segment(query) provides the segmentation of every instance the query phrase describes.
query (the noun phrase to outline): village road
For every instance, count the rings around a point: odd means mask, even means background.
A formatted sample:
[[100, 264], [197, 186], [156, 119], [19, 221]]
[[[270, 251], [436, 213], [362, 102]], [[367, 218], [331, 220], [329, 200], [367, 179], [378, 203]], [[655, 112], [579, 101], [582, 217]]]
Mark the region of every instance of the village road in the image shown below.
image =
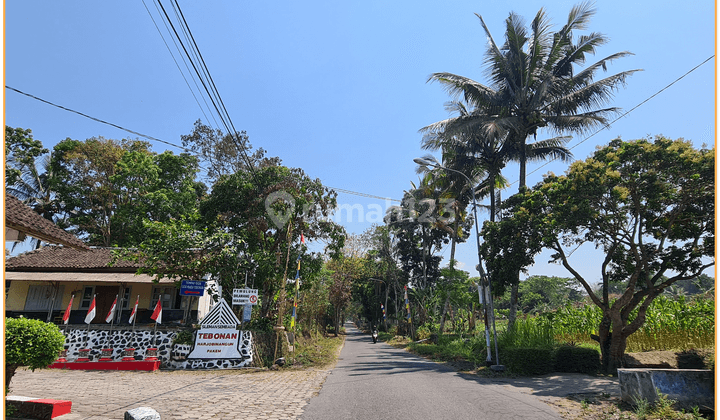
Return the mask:
[[482, 378], [458, 373], [442, 365], [430, 362], [383, 343], [372, 344], [371, 338], [347, 323], [347, 337], [337, 365], [332, 372], [325, 370], [238, 371], [234, 370], [132, 372], [43, 369], [33, 372], [20, 368], [11, 381], [10, 395], [72, 401], [72, 412], [56, 420], [89, 420], [122, 419], [125, 411], [139, 407], [150, 407], [160, 412], [162, 420], [179, 419], [380, 419], [556, 419], [561, 418], [551, 406], [543, 402], [557, 402], [573, 392], [620, 394], [617, 380], [577, 374], [553, 374], [530, 378]]
[[309, 420], [338, 419], [470, 419], [501, 420], [514, 419], [537, 420], [561, 419], [558, 412], [535, 396], [527, 394], [488, 379], [458, 373], [443, 365], [431, 362], [383, 343], [373, 344], [370, 336], [362, 333], [348, 324], [346, 341], [337, 365], [326, 380], [318, 396], [312, 399], [301, 418]]

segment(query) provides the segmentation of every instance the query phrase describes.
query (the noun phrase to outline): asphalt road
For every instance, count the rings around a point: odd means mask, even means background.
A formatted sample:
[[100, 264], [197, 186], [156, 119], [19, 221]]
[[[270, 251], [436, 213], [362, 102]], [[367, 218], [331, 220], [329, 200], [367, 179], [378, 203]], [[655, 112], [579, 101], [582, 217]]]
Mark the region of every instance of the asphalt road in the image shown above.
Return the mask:
[[531, 395], [524, 394], [496, 383], [489, 379], [460, 374], [442, 365], [424, 360], [405, 351], [380, 342], [373, 344], [370, 336], [347, 324], [347, 337], [337, 365], [326, 380], [318, 396], [312, 398], [301, 418], [309, 420], [334, 419], [481, 419], [491, 420], [524, 419], [536, 420], [561, 418], [553, 408]]

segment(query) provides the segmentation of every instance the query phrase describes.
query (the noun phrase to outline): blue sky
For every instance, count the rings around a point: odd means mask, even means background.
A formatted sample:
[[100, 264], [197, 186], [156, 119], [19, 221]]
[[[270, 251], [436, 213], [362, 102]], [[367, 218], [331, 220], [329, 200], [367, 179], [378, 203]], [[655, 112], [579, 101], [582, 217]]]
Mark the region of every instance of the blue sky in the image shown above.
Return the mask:
[[[483, 62], [486, 40], [476, 13], [482, 15], [497, 43], [502, 42], [504, 20], [512, 10], [530, 21], [543, 6], [558, 30], [574, 3], [565, 1], [482, 2], [478, 1], [248, 2], [224, 1], [180, 1], [180, 6], [236, 128], [247, 132], [253, 145], [281, 158], [286, 166], [299, 167], [328, 186], [378, 197], [400, 198], [417, 178], [413, 158], [422, 156], [419, 128], [448, 117], [443, 105], [449, 99], [439, 85], [425, 83], [432, 72], [452, 72], [486, 83]], [[11, 0], [5, 1], [5, 84], [54, 103], [178, 145], [182, 134], [189, 134], [196, 119], [208, 122], [168, 51], [150, 16], [160, 25], [159, 15], [151, 1], [56, 1]], [[596, 1], [597, 12], [589, 29], [609, 35], [611, 41], [596, 53], [597, 58], [624, 50], [636, 54], [610, 64], [607, 75], [630, 69], [644, 69], [630, 78], [626, 87], [616, 93], [613, 105], [628, 111], [654, 95], [715, 53], [715, 13], [713, 1], [607, 1]], [[619, 136], [628, 140], [657, 134], [692, 140], [697, 147], [714, 142], [715, 58], [593, 137], [574, 137], [569, 144], [577, 159], [585, 159], [598, 147]], [[83, 140], [90, 137], [123, 138], [135, 136], [5, 89], [5, 124], [29, 129], [48, 149], [67, 137]], [[380, 219], [391, 201], [340, 192], [339, 205], [356, 208], [351, 218], [345, 210], [338, 219], [350, 233], [361, 233]], [[599, 280], [599, 261], [594, 251], [581, 249], [573, 257], [580, 271], [592, 281]], [[457, 259], [475, 276], [476, 248], [472, 239], [458, 248]], [[535, 185], [547, 171], [563, 173], [566, 164], [529, 165], [528, 185]], [[546, 264], [548, 257], [543, 253], [528, 273], [569, 276], [563, 267]], [[504, 174], [513, 182], [517, 180], [518, 167], [510, 165]], [[181, 150], [152, 141], [154, 151]], [[515, 182], [504, 195], [518, 191]]]

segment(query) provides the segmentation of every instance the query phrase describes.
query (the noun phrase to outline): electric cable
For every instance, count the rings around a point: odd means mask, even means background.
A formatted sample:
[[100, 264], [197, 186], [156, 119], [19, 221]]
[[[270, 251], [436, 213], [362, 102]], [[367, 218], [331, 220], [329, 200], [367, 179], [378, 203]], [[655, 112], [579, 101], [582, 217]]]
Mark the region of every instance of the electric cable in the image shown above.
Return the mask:
[[[606, 128], [610, 128], [610, 126], [630, 113], [646, 103], [676, 83], [690, 74], [715, 57], [714, 53], [708, 58], [685, 73], [649, 97], [639, 103], [632, 108], [609, 123], [603, 128], [596, 131], [569, 149], [571, 150], [585, 142]], [[538, 171], [556, 160], [558, 158], [555, 158], [544, 163], [532, 171], [528, 172], [527, 175], [530, 175]], [[509, 186], [519, 182], [519, 180], [510, 183]]]

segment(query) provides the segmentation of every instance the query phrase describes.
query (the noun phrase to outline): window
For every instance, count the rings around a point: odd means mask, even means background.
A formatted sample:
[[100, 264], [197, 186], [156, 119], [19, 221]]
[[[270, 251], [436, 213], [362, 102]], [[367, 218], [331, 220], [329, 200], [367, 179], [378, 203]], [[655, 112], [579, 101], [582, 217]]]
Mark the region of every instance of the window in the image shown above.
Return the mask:
[[162, 301], [162, 307], [165, 309], [173, 309], [174, 307], [175, 298], [177, 291], [175, 287], [155, 287], [153, 288], [151, 304], [149, 309], [154, 309], [159, 299], [163, 300]]
[[44, 310], [46, 311], [50, 309], [51, 303], [53, 303], [53, 310], [62, 309], [62, 298], [64, 290], [64, 286], [59, 286], [57, 289], [50, 285], [29, 285], [26, 302], [24, 310], [29, 311]]
[[[129, 302], [131, 294], [131, 290], [130, 287], [126, 287], [121, 290], [123, 290], [122, 299], [122, 309], [127, 309], [129, 306]], [[134, 307], [134, 302], [133, 305]]]
[[94, 294], [94, 286], [85, 286], [83, 290], [82, 298], [81, 303], [79, 308], [85, 308], [85, 309], [89, 308], [93, 298]]

